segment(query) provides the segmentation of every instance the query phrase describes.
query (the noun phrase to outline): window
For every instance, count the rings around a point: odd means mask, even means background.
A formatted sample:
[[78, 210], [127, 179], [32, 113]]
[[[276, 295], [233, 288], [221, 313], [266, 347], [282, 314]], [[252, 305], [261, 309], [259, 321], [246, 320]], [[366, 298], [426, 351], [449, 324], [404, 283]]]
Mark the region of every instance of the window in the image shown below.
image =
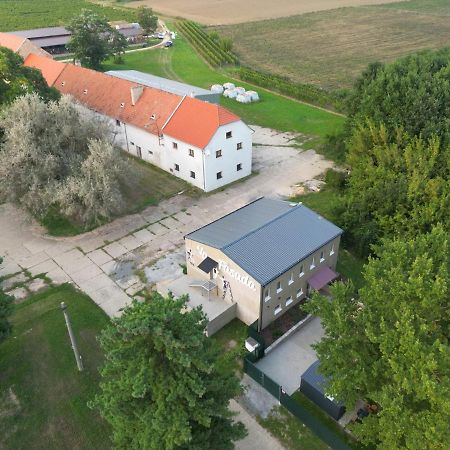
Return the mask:
[[126, 103], [121, 103], [120, 106], [122, 108], [124, 108], [125, 104]]
[[240, 163], [238, 164], [237, 165], [236, 170], [238, 171], [242, 170], [242, 164]]
[[218, 172], [216, 175], [217, 180], [218, 179], [222, 179], [222, 172]]
[[304, 275], [304, 268], [303, 263], [300, 267], [299, 272], [299, 277], [303, 277]]
[[321, 251], [320, 256], [320, 262], [323, 262], [324, 260], [324, 253], [325, 252]]
[[216, 158], [218, 158], [222, 157], [222, 150], [217, 150], [216, 153]]
[[294, 274], [292, 271], [288, 282], [289, 286], [290, 285], [294, 283]]
[[178, 149], [178, 144], [176, 142], [172, 142], [172, 145], [173, 149]]
[[285, 305], [286, 307], [293, 303], [293, 301], [292, 296], [289, 296], [286, 300]]
[[271, 299], [270, 292], [270, 288], [267, 288], [265, 291], [265, 300], [266, 302], [270, 300]]
[[148, 151], [149, 155], [153, 155], [153, 151], [149, 150]]
[[134, 145], [133, 146], [135, 145], [134, 142], [130, 141], [130, 145]]
[[313, 257], [311, 262], [310, 269], [311, 270], [315, 268], [315, 257]]
[[87, 95], [88, 91], [87, 89], [84, 89], [83, 93], [86, 95]]
[[331, 246], [330, 253], [330, 255], [333, 255], [334, 253], [334, 242]]
[[300, 298], [303, 294], [303, 289], [301, 288], [299, 289], [298, 290], [296, 296], [298, 298]]
[[195, 172], [191, 171], [190, 172], [190, 177], [194, 179], [195, 179]]
[[274, 311], [274, 315], [278, 315], [282, 310], [281, 305], [277, 305]]
[[238, 143], [237, 144], [237, 150], [241, 150], [243, 147], [242, 146], [242, 142]]
[[232, 133], [233, 132], [229, 131], [227, 132], [226, 133], [226, 139], [228, 139], [232, 138]]
[[281, 292], [282, 290], [281, 283], [279, 280], [277, 283], [277, 293]]
[[116, 126], [120, 126], [121, 124], [120, 120], [116, 119]]
[[140, 146], [136, 146], [136, 153], [138, 157], [142, 158], [142, 153], [141, 148]]
[[174, 167], [175, 171], [180, 171], [180, 167], [179, 164], [174, 164]]
[[189, 149], [189, 156], [194, 157], [194, 150], [193, 149]]

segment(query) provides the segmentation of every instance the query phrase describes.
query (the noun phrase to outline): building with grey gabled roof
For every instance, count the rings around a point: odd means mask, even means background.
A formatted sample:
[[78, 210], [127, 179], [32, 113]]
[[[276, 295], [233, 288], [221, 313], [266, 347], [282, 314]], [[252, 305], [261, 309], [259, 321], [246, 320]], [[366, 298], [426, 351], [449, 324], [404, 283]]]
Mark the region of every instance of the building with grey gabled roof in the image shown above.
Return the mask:
[[[338, 227], [304, 205], [277, 200], [261, 198], [185, 236], [187, 250], [188, 272], [191, 276], [215, 279], [223, 297], [231, 297], [238, 303], [237, 316], [249, 324], [258, 319], [259, 329], [263, 328], [279, 317], [286, 311], [304, 299], [312, 289], [320, 290], [337, 277], [335, 271], [340, 238], [343, 231]], [[212, 268], [209, 273], [204, 273], [199, 267], [205, 258], [209, 258], [207, 267]], [[215, 267], [210, 260], [218, 262]]]
[[106, 72], [107, 74], [143, 85], [149, 87], [158, 89], [178, 95], [192, 97], [212, 103], [216, 104], [220, 104], [220, 94], [212, 92], [206, 89], [173, 80], [134, 70], [113, 70]]

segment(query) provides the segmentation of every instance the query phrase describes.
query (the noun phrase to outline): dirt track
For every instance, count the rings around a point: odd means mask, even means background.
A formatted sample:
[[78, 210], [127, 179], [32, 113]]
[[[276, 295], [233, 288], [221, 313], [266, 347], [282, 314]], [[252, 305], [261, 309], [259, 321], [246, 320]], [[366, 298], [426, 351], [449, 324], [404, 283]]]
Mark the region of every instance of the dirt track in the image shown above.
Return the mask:
[[179, 16], [209, 25], [231, 24], [276, 18], [348, 6], [355, 6], [391, 3], [399, 0], [274, 0], [188, 0], [139, 0], [126, 3], [130, 7], [149, 6], [159, 13], [175, 17]]

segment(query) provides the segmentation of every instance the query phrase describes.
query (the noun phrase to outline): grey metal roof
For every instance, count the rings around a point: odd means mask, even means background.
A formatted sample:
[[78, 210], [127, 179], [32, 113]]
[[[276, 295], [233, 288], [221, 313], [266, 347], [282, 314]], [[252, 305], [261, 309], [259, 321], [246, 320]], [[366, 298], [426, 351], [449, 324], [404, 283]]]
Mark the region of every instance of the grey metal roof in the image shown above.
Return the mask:
[[70, 36], [54, 36], [50, 37], [33, 39], [30, 41], [35, 45], [42, 48], [54, 46], [65, 46], [70, 40]]
[[26, 30], [14, 31], [9, 33], [27, 38], [31, 40], [40, 38], [44, 38], [58, 36], [64, 36], [66, 35], [70, 37], [71, 33], [70, 31], [63, 27], [49, 27], [45, 28], [41, 28]]
[[267, 284], [331, 240], [342, 234], [342, 230], [307, 207], [299, 204], [294, 206], [288, 202], [262, 198], [186, 236], [191, 239], [219, 249], [262, 285]]
[[220, 249], [230, 244], [284, 213], [290, 210], [289, 203], [265, 198], [261, 198], [189, 234], [186, 237], [207, 245]]
[[184, 95], [190, 96], [207, 95], [215, 95], [210, 91], [205, 89], [168, 79], [134, 70], [120, 70], [114, 71], [115, 70], [106, 72], [107, 74], [141, 84], [150, 87], [162, 90], [183, 96]]

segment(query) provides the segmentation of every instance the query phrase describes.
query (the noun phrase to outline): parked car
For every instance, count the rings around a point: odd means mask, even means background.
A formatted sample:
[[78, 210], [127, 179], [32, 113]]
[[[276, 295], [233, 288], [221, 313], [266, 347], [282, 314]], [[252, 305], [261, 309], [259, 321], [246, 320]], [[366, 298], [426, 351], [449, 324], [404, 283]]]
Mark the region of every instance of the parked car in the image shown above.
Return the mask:
[[173, 46], [173, 42], [171, 40], [167, 41], [164, 45], [165, 47], [169, 47]]
[[160, 31], [157, 35], [157, 38], [160, 39], [164, 39], [165, 35], [165, 33], [161, 32]]

